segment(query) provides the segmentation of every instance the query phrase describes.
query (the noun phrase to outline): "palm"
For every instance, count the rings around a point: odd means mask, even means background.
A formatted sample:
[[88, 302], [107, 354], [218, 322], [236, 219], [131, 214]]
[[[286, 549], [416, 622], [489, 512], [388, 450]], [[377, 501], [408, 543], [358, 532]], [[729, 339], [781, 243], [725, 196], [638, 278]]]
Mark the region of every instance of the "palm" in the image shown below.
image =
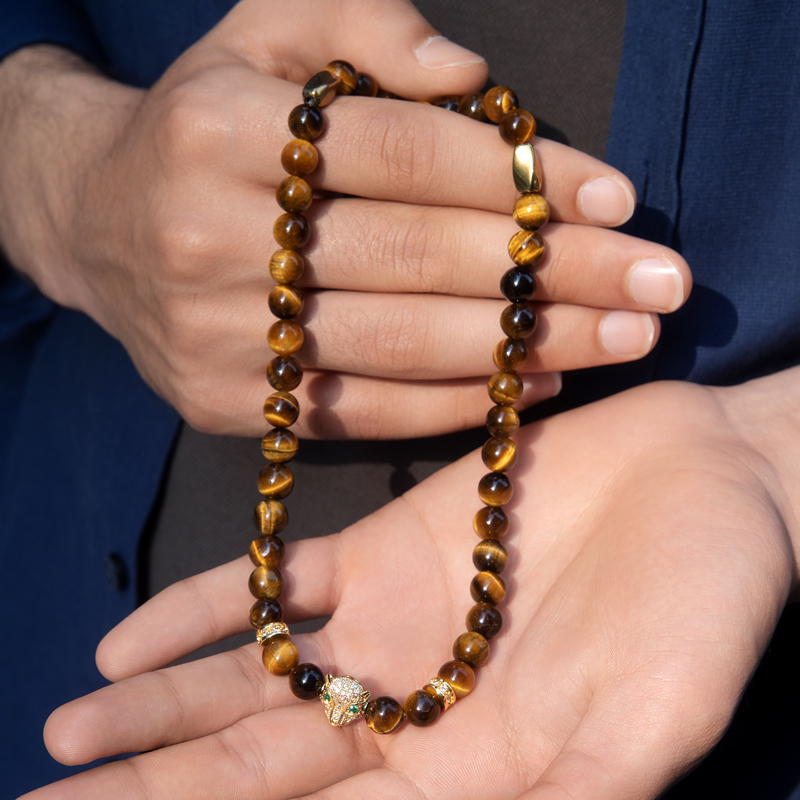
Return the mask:
[[[318, 792], [320, 797], [518, 797], [546, 771], [541, 797], [565, 775], [595, 796], [652, 797], [720, 735], [781, 611], [790, 579], [788, 552], [774, 508], [741, 449], [735, 446], [714, 399], [705, 389], [659, 385], [637, 390], [525, 429], [518, 437], [522, 457], [515, 470], [505, 624], [473, 691], [431, 728], [378, 737], [360, 723], [338, 731], [327, 726], [318, 704], [295, 701], [284, 681], [262, 672], [256, 647], [123, 682], [63, 708], [50, 724], [50, 745], [62, 753], [65, 730], [84, 760], [116, 750], [134, 750], [188, 741], [72, 779], [77, 797], [91, 785], [107, 797], [293, 797]], [[321, 632], [298, 638], [302, 657], [338, 674], [352, 674], [374, 693], [400, 696], [426, 682], [446, 659], [468, 609], [475, 486], [484, 468], [474, 453], [416, 487], [404, 497], [334, 538], [301, 543], [287, 558], [286, 571], [293, 576], [291, 611], [298, 616], [334, 611], [331, 620]], [[115, 631], [101, 650], [101, 661], [115, 677], [138, 673], [194, 647], [205, 618], [185, 590], [166, 591]], [[234, 624], [233, 607], [246, 607], [246, 563], [237, 561], [193, 581], [220, 613], [217, 636]], [[154, 709], [146, 724], [119, 721], [141, 718], [145, 709]], [[153, 643], [153, 630], [164, 630], [164, 637]]]

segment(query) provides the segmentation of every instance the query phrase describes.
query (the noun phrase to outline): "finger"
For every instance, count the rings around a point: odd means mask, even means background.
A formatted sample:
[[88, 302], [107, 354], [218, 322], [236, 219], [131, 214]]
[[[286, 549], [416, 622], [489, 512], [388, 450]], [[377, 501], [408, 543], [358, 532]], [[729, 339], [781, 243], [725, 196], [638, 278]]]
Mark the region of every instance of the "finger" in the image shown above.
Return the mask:
[[[381, 767], [373, 770], [366, 771], [307, 796], [302, 800], [365, 800], [378, 797], [399, 800], [404, 798], [437, 797], [448, 796], [445, 794], [434, 794], [430, 790], [434, 787], [426, 787], [423, 792], [415, 781], [411, 780], [398, 770]], [[447, 789], [455, 789], [451, 784]]]

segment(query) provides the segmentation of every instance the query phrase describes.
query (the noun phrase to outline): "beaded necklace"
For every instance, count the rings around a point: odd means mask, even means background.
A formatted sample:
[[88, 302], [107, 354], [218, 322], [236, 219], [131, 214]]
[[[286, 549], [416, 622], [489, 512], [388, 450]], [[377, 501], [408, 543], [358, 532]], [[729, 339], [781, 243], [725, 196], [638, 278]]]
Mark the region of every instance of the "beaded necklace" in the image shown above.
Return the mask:
[[373, 77], [356, 71], [348, 62], [333, 61], [303, 87], [303, 103], [290, 111], [288, 123], [294, 138], [282, 149], [281, 162], [288, 175], [280, 184], [275, 195], [284, 212], [274, 223], [273, 234], [281, 248], [270, 259], [268, 271], [277, 284], [269, 294], [269, 309], [279, 319], [268, 329], [268, 345], [277, 354], [267, 366], [267, 380], [275, 391], [264, 402], [264, 417], [274, 427], [262, 439], [262, 452], [270, 463], [259, 473], [258, 490], [266, 498], [255, 507], [254, 520], [260, 536], [252, 542], [249, 553], [254, 566], [248, 588], [257, 599], [250, 612], [265, 667], [274, 675], [288, 675], [292, 692], [302, 700], [320, 699], [330, 724], [340, 727], [362, 717], [376, 734], [397, 731], [404, 718], [419, 728], [429, 725], [474, 687], [474, 669], [484, 664], [489, 656], [489, 640], [501, 630], [503, 616], [497, 607], [507, 593], [501, 573], [507, 564], [507, 551], [499, 540], [508, 532], [509, 520], [502, 507], [512, 499], [513, 487], [506, 473], [518, 459], [512, 436], [520, 425], [514, 406], [524, 388], [518, 373], [529, 355], [525, 339], [535, 331], [537, 317], [529, 303], [537, 288], [532, 270], [544, 256], [544, 244], [537, 230], [549, 220], [549, 205], [539, 193], [542, 178], [531, 141], [537, 126], [531, 114], [519, 108], [516, 93], [505, 87], [494, 87], [486, 93], [443, 98], [432, 103], [480, 121], [497, 122], [501, 137], [514, 147], [513, 178], [519, 193], [512, 215], [521, 229], [510, 239], [508, 251], [514, 264], [501, 278], [500, 289], [510, 304], [501, 312], [500, 325], [506, 337], [496, 345], [493, 355], [498, 372], [488, 380], [489, 396], [495, 405], [488, 412], [486, 422], [491, 438], [482, 446], [482, 460], [490, 472], [479, 481], [478, 494], [484, 505], [475, 515], [472, 526], [481, 540], [472, 553], [477, 573], [469, 587], [475, 604], [466, 615], [466, 631], [455, 640], [452, 659], [444, 664], [429, 683], [409, 695], [404, 704], [388, 696], [374, 698], [351, 676], [334, 677], [312, 664], [299, 664], [298, 650], [284, 621], [281, 603], [283, 543], [278, 535], [288, 523], [288, 512], [281, 501], [292, 491], [293, 475], [287, 463], [297, 454], [298, 440], [289, 429], [299, 416], [299, 403], [291, 393], [300, 383], [304, 372], [294, 355], [303, 344], [303, 330], [294, 320], [303, 310], [303, 294], [294, 284], [303, 274], [304, 262], [298, 251], [309, 241], [310, 225], [303, 213], [312, 203], [312, 189], [304, 177], [316, 169], [319, 155], [313, 142], [322, 132], [325, 123], [321, 111], [338, 94], [398, 98], [380, 89]]

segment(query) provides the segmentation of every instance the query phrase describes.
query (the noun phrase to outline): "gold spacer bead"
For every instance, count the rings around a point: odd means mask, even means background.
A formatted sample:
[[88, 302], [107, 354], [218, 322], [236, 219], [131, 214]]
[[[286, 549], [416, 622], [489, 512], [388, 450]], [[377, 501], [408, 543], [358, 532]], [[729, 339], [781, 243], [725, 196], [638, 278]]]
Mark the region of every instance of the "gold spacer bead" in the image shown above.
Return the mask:
[[289, 628], [284, 622], [277, 622], [268, 624], [258, 629], [256, 636], [258, 644], [262, 645], [271, 638], [278, 635], [289, 635]]
[[443, 706], [443, 710], [446, 711], [456, 702], [456, 696], [455, 692], [448, 682], [438, 677], [431, 679], [427, 685], [422, 689], [424, 690], [430, 687], [437, 696], [441, 699]]
[[321, 108], [330, 104], [333, 100], [336, 94], [337, 89], [341, 83], [341, 80], [328, 71], [323, 70], [310, 78], [304, 87], [302, 93], [304, 103]]
[[521, 193], [538, 192], [541, 188], [542, 175], [540, 165], [533, 146], [529, 143], [515, 146], [513, 157], [513, 176], [516, 189]]

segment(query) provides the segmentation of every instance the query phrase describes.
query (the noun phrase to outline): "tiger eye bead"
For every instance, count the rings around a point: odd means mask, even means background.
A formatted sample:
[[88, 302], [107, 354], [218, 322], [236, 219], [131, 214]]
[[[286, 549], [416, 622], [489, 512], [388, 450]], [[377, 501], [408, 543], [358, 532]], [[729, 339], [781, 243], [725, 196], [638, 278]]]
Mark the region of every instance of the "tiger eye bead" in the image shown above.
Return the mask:
[[284, 613], [281, 604], [276, 600], [271, 600], [267, 598], [259, 598], [252, 607], [249, 615], [250, 623], [254, 628], [258, 629], [268, 624], [278, 622], [282, 622], [284, 618]]
[[254, 521], [256, 529], [263, 535], [275, 535], [281, 532], [286, 526], [288, 522], [288, 513], [284, 505], [276, 500], [267, 499], [258, 503], [254, 510]]
[[308, 241], [311, 231], [309, 222], [302, 214], [290, 213], [287, 212], [278, 217], [273, 226], [273, 235], [276, 241], [282, 248], [291, 249], [296, 249], [304, 246]]
[[289, 467], [283, 464], [274, 463], [269, 465], [260, 471], [258, 479], [258, 489], [260, 493], [273, 499], [283, 499], [291, 493], [293, 486], [293, 476]]
[[317, 698], [321, 692], [325, 681], [325, 676], [320, 668], [313, 664], [308, 663], [300, 664], [293, 668], [289, 674], [289, 685], [293, 694], [300, 699], [305, 700], [312, 700]]
[[262, 452], [265, 458], [274, 463], [284, 463], [290, 461], [296, 454], [298, 450], [298, 441], [296, 436], [292, 432], [282, 428], [275, 428], [263, 437], [261, 446]]
[[521, 379], [516, 373], [510, 372], [499, 372], [491, 377], [488, 383], [489, 395], [493, 402], [508, 405], [515, 403], [521, 397], [523, 389], [523, 384]]
[[[513, 487], [509, 478], [504, 473], [498, 472], [491, 472], [481, 478], [478, 489], [480, 500], [488, 506], [501, 506], [507, 504], [511, 499], [513, 495]], [[498, 538], [496, 537], [486, 536], [485, 538]]]
[[518, 98], [514, 91], [507, 87], [501, 86], [496, 86], [489, 90], [484, 97], [484, 108], [487, 118], [495, 123], [499, 123], [504, 116], [518, 107]]
[[269, 295], [268, 304], [270, 310], [273, 315], [284, 320], [291, 319], [299, 315], [302, 311], [304, 303], [302, 291], [291, 285], [283, 284], [272, 288]]
[[292, 395], [286, 392], [278, 392], [267, 397], [264, 404], [263, 411], [266, 421], [275, 427], [279, 427], [286, 428], [291, 426], [297, 419], [299, 415], [299, 404], [296, 398]]
[[508, 250], [511, 259], [519, 266], [524, 266], [530, 268], [534, 268], [542, 260], [545, 250], [544, 242], [540, 234], [536, 232], [521, 230], [514, 234], [509, 241]]
[[489, 432], [493, 437], [509, 437], [515, 433], [519, 427], [519, 416], [512, 406], [499, 404], [492, 407], [487, 414], [486, 421], [486, 425]]
[[365, 710], [365, 721], [372, 731], [379, 734], [386, 734], [391, 733], [398, 729], [403, 720], [404, 714], [403, 706], [396, 699], [386, 696], [381, 696], [368, 703]]
[[474, 671], [470, 665], [460, 660], [452, 660], [445, 663], [439, 670], [437, 676], [449, 684], [459, 699], [470, 693], [474, 687], [475, 679]]
[[304, 260], [300, 254], [292, 250], [280, 249], [271, 256], [269, 264], [269, 272], [272, 278], [279, 284], [292, 284], [302, 276], [304, 269]]
[[516, 200], [513, 210], [513, 218], [520, 228], [530, 231], [535, 231], [542, 227], [548, 222], [550, 215], [549, 205], [542, 195], [535, 193], [525, 193]]
[[287, 143], [284, 147], [281, 154], [281, 163], [284, 170], [290, 175], [301, 176], [312, 173], [318, 167], [319, 154], [315, 146], [304, 139], [296, 138]]
[[523, 339], [532, 335], [536, 329], [537, 321], [536, 315], [532, 308], [526, 304], [513, 304], [506, 307], [501, 314], [500, 322], [501, 328], [506, 335], [510, 338]]
[[508, 143], [514, 146], [526, 143], [535, 136], [536, 128], [536, 123], [532, 115], [523, 109], [515, 108], [503, 117], [501, 119], [499, 123], [499, 131], [502, 138]]
[[473, 527], [476, 534], [482, 539], [500, 539], [507, 534], [509, 527], [509, 520], [503, 509], [498, 507], [489, 505], [489, 506], [482, 508], [476, 513], [473, 519]]
[[485, 663], [489, 654], [489, 646], [487, 641], [483, 636], [478, 633], [470, 631], [462, 634], [457, 638], [454, 644], [453, 649], [454, 658], [467, 664], [473, 668], [479, 667]]
[[436, 722], [440, 715], [442, 710], [441, 705], [434, 697], [423, 690], [418, 690], [409, 694], [404, 704], [404, 710], [409, 723], [417, 727], [426, 727]]
[[266, 598], [271, 600], [275, 600], [280, 596], [283, 586], [281, 573], [277, 567], [258, 566], [251, 574], [248, 585], [251, 593], [257, 598]]
[[484, 108], [484, 104], [483, 95], [479, 93], [474, 93], [463, 96], [458, 105], [458, 112], [467, 117], [481, 122], [486, 121], [487, 117]]
[[348, 62], [343, 60], [334, 60], [325, 66], [325, 70], [329, 72], [341, 81], [336, 90], [337, 94], [348, 95], [353, 94], [357, 86], [358, 78], [358, 74], [354, 67]]
[[254, 566], [279, 567], [284, 555], [284, 545], [282, 541], [279, 537], [273, 535], [271, 536], [262, 536], [252, 541], [249, 550], [249, 557]]
[[482, 450], [482, 459], [487, 468], [493, 471], [502, 472], [513, 468], [517, 460], [517, 452], [515, 444], [509, 438], [499, 438], [493, 437], [484, 444]]
[[293, 357], [284, 357], [278, 356], [270, 361], [267, 370], [267, 378], [271, 386], [279, 392], [290, 392], [298, 386], [302, 382], [303, 370], [299, 363]]
[[354, 94], [358, 96], [375, 97], [377, 96], [379, 90], [379, 86], [376, 80], [369, 74], [359, 72], [357, 78], [357, 82]]
[[262, 649], [262, 660], [264, 665], [271, 674], [278, 675], [287, 675], [297, 666], [299, 659], [298, 649], [291, 640], [272, 637]]
[[276, 191], [276, 198], [278, 203], [283, 210], [287, 212], [298, 213], [307, 209], [310, 205], [312, 201], [312, 191], [310, 185], [302, 178], [295, 176], [288, 176], [279, 185]]
[[461, 97], [453, 95], [451, 96], [446, 96], [438, 98], [432, 102], [432, 105], [446, 109], [446, 110], [458, 112]]
[[288, 121], [289, 129], [295, 138], [304, 140], [311, 141], [317, 138], [321, 135], [324, 125], [324, 119], [322, 114], [318, 107], [305, 103], [292, 109], [289, 116]]
[[489, 640], [498, 634], [502, 627], [502, 616], [500, 610], [490, 604], [484, 603], [478, 603], [470, 609], [467, 615], [466, 622], [468, 630], [481, 634], [485, 639]]
[[282, 319], [272, 324], [268, 332], [267, 339], [269, 347], [277, 354], [283, 356], [291, 355], [297, 351], [302, 345], [304, 340], [304, 336], [302, 328], [298, 324]]
[[493, 352], [493, 359], [495, 364], [499, 370], [509, 372], [518, 372], [524, 365], [527, 359], [528, 354], [528, 350], [524, 341], [520, 339], [506, 338], [497, 344]]
[[473, 579], [470, 585], [470, 591], [471, 595], [476, 602], [481, 602], [496, 605], [501, 602], [505, 598], [506, 588], [504, 580], [497, 574], [487, 571], [480, 571]]
[[506, 566], [508, 561], [508, 554], [506, 548], [498, 541], [494, 539], [484, 539], [473, 549], [473, 565], [480, 571], [486, 571], [498, 574], [502, 572]]
[[534, 296], [536, 289], [536, 281], [534, 276], [525, 268], [515, 267], [507, 271], [501, 279], [500, 286], [501, 291], [505, 298], [513, 303], [521, 303], [529, 300]]

